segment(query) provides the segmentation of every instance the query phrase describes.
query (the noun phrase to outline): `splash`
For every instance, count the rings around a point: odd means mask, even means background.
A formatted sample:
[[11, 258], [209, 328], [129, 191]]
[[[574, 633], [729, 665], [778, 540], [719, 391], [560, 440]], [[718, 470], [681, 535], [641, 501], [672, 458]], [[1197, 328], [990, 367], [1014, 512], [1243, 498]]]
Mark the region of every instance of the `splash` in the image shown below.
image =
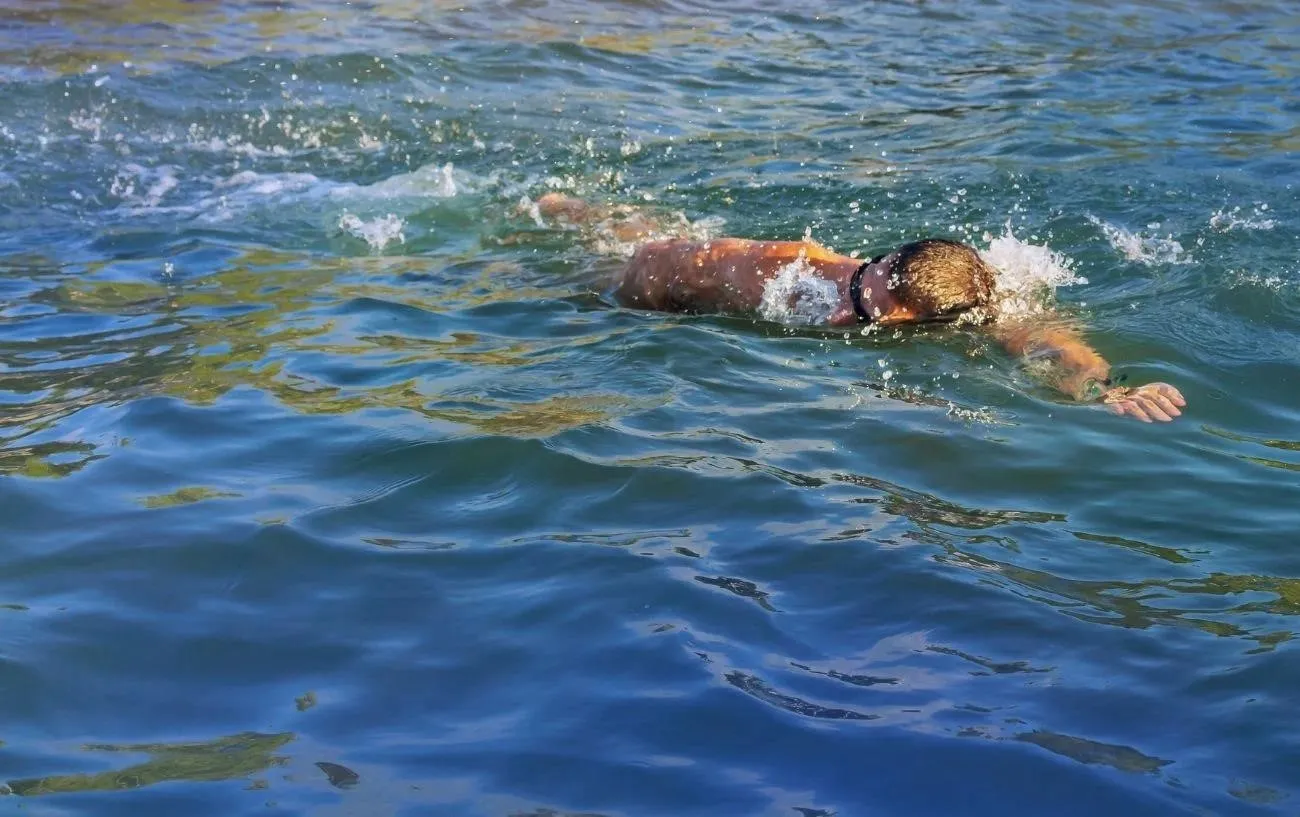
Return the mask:
[[303, 192], [323, 184], [320, 178], [310, 173], [293, 172], [264, 174], [249, 170], [239, 172], [215, 185], [217, 189], [229, 189], [253, 199], [276, 197]]
[[452, 163], [424, 165], [411, 172], [398, 174], [366, 186], [340, 185], [336, 194], [362, 196], [376, 198], [451, 198], [473, 187], [472, 178], [455, 170]]
[[1278, 294], [1288, 287], [1289, 280], [1279, 275], [1264, 275], [1244, 270], [1233, 270], [1230, 274], [1235, 284], [1258, 287], [1269, 290]]
[[995, 237], [986, 232], [983, 237], [989, 247], [979, 254], [995, 271], [1000, 314], [1009, 317], [1019, 317], [1043, 313], [1051, 308], [1054, 293], [1057, 287], [1086, 284], [1087, 280], [1075, 273], [1071, 260], [1045, 246], [1032, 244], [1016, 239], [1008, 223], [1003, 234]]
[[630, 258], [641, 245], [649, 241], [675, 239], [687, 239], [695, 241], [707, 241], [720, 235], [725, 222], [722, 217], [711, 216], [692, 221], [680, 212], [664, 219], [643, 213], [633, 206], [619, 206], [606, 218], [590, 226], [591, 249], [598, 254], [626, 258]]
[[224, 153], [252, 158], [285, 157], [290, 155], [289, 149], [279, 144], [264, 148], [242, 138], [238, 133], [227, 136], [212, 135], [205, 138], [197, 135], [193, 125], [188, 136], [187, 146], [192, 150], [217, 154]]
[[211, 193], [190, 206], [178, 209], [194, 212], [199, 220], [205, 222], [225, 222], [250, 209], [266, 206], [269, 200], [283, 206], [321, 195], [330, 185], [311, 173], [278, 173], [264, 174], [253, 171], [241, 171], [215, 184]]
[[801, 253], [798, 258], [778, 269], [777, 273], [766, 282], [759, 308], [760, 315], [767, 320], [793, 325], [809, 325], [826, 323], [839, 305], [839, 294], [836, 284], [821, 277]]
[[97, 142], [102, 138], [105, 122], [102, 116], [88, 111], [81, 111], [68, 116], [69, 126], [74, 130], [90, 134], [92, 141]]
[[1276, 225], [1276, 220], [1263, 215], [1269, 210], [1269, 205], [1265, 203], [1257, 203], [1252, 213], [1243, 214], [1241, 206], [1234, 206], [1230, 211], [1226, 207], [1215, 212], [1209, 220], [1210, 228], [1220, 232], [1229, 232], [1235, 230], [1272, 230]]
[[[429, 199], [444, 199], [489, 186], [494, 181], [456, 171], [451, 163], [425, 165], [413, 171], [392, 176], [367, 185], [323, 179], [313, 174], [297, 172], [267, 173], [243, 170], [215, 183], [210, 194], [189, 207], [204, 221], [225, 221], [244, 211], [272, 206], [295, 210], [319, 206], [320, 201], [335, 201], [345, 207], [351, 204], [361, 209], [371, 209], [377, 201], [401, 214], [407, 214], [427, 205]], [[387, 235], [378, 249], [398, 238], [404, 225], [399, 214], [386, 216], [399, 223], [396, 228], [385, 227], [379, 232], [360, 233], [357, 224], [394, 223], [384, 219], [365, 223], [345, 211], [339, 223], [340, 228], [373, 244], [372, 237]]]
[[1113, 248], [1122, 253], [1128, 260], [1137, 261], [1146, 265], [1187, 263], [1192, 260], [1180, 243], [1169, 236], [1163, 238], [1132, 232], [1108, 223], [1090, 214], [1087, 219], [1101, 230]]
[[364, 241], [376, 252], [381, 252], [392, 242], [404, 243], [405, 239], [403, 232], [406, 223], [393, 213], [367, 221], [353, 214], [345, 212], [338, 222], [339, 228]]
[[382, 200], [409, 200], [413, 203], [423, 202], [430, 198], [451, 198], [476, 186], [478, 181], [473, 177], [457, 172], [450, 163], [440, 165], [429, 164], [410, 172], [398, 174], [367, 185], [326, 180], [309, 173], [279, 173], [263, 174], [248, 170], [239, 172], [225, 180], [217, 183], [217, 188], [231, 189], [247, 199], [308, 197], [327, 196], [335, 199]]
[[175, 166], [166, 165], [155, 168], [147, 168], [134, 164], [127, 164], [118, 170], [111, 181], [109, 191], [110, 195], [121, 200], [128, 208], [143, 209], [151, 209], [159, 207], [164, 197], [180, 185]]

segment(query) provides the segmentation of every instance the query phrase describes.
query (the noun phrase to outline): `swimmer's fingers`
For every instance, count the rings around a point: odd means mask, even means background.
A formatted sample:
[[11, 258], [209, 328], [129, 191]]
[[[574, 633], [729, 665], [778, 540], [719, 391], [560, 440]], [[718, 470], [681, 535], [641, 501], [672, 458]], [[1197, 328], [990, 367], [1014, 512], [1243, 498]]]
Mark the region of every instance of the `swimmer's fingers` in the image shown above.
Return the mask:
[[[1172, 419], [1181, 415], [1181, 411], [1171, 398], [1160, 392], [1155, 392], [1148, 395], [1148, 399], [1167, 415]], [[1186, 405], [1184, 401], [1181, 405]]]
[[1123, 416], [1127, 415], [1150, 424], [1153, 420], [1143, 409], [1135, 399], [1131, 398], [1126, 398], [1121, 400], [1109, 403], [1110, 409], [1113, 413]]
[[1166, 383], [1159, 382], [1146, 385], [1143, 389], [1150, 389], [1177, 407], [1181, 407], [1186, 405], [1186, 401], [1178, 389], [1171, 385]]
[[1110, 390], [1103, 397], [1103, 402], [1109, 406], [1111, 411], [1121, 416], [1130, 416], [1145, 422], [1168, 422], [1181, 415], [1180, 406], [1185, 406], [1186, 402], [1180, 392], [1172, 386], [1162, 383], [1155, 383], [1136, 388], [1118, 387]]
[[1175, 413], [1171, 414], [1164, 409], [1152, 396], [1146, 393], [1140, 393], [1134, 397], [1134, 401], [1139, 403], [1144, 413], [1154, 420], [1162, 422], [1171, 422], [1179, 412], [1170, 405], [1170, 407]]
[[1139, 387], [1129, 397], [1142, 401], [1142, 408], [1155, 419], [1160, 421], [1167, 422], [1182, 414], [1178, 407], [1187, 403], [1173, 386], [1162, 383], [1154, 383]]

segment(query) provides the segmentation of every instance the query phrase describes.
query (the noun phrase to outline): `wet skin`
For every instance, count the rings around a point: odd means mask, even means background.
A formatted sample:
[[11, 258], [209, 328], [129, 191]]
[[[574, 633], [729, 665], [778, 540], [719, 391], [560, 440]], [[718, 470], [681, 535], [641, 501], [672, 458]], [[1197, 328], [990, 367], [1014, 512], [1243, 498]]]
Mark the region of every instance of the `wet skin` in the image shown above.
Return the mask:
[[[650, 240], [640, 246], [619, 275], [613, 292], [618, 301], [632, 308], [691, 313], [755, 313], [761, 304], [766, 286], [781, 268], [802, 259], [816, 275], [835, 285], [839, 303], [825, 322], [831, 327], [859, 324], [849, 291], [851, 279], [863, 261], [828, 249], [812, 241], [768, 241], [737, 238], [720, 238], [704, 241], [680, 239]], [[1077, 402], [1101, 402], [1114, 413], [1147, 422], [1169, 422], [1180, 415], [1186, 401], [1178, 390], [1167, 383], [1154, 383], [1131, 388], [1112, 386], [1109, 363], [1084, 340], [1080, 331], [1055, 316], [1030, 320], [996, 320], [984, 326], [1010, 354], [1042, 363], [1042, 382]], [[547, 194], [537, 202], [542, 215], [573, 223], [606, 220], [619, 240], [630, 241], [653, 235], [655, 224], [638, 210], [612, 220], [610, 212], [562, 194]], [[861, 303], [876, 325], [892, 325], [923, 322], [934, 318], [914, 311], [894, 297], [887, 283], [888, 257], [869, 267], [863, 277]]]

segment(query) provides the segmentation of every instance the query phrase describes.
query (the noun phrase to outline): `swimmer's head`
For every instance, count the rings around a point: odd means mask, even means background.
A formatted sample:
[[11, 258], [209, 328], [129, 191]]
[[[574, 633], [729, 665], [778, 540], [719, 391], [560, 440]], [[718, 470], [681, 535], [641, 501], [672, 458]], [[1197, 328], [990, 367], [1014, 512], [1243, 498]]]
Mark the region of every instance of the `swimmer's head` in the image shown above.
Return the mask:
[[946, 239], [926, 239], [902, 246], [892, 254], [894, 258], [889, 272], [893, 297], [911, 314], [911, 319], [921, 321], [953, 319], [979, 307], [992, 307], [995, 274], [972, 247]]

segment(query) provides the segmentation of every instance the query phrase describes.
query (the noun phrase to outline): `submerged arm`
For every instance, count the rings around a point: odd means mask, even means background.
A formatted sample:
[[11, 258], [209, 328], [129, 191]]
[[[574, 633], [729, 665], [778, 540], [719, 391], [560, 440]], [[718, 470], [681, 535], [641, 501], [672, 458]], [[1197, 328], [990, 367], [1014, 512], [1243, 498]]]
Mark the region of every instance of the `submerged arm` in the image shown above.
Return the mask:
[[542, 195], [536, 203], [539, 215], [564, 223], [589, 226], [602, 225], [607, 229], [611, 237], [621, 242], [633, 242], [643, 240], [664, 231], [665, 227], [639, 209], [626, 206], [602, 206], [560, 193], [553, 193]]
[[1062, 324], [1018, 321], [994, 326], [994, 336], [1010, 353], [1027, 361], [1029, 369], [1040, 380], [1073, 400], [1080, 402], [1102, 401], [1117, 414], [1131, 416], [1144, 422], [1169, 421], [1181, 414], [1180, 407], [1186, 404], [1178, 390], [1168, 384], [1154, 383], [1132, 388], [1112, 385], [1109, 363], [1085, 341], [1078, 329]]
[[1031, 371], [1040, 381], [1076, 401], [1099, 398], [1109, 377], [1109, 363], [1085, 342], [1078, 331], [1068, 326], [1018, 321], [1013, 323], [996, 325], [993, 329], [996, 339], [1011, 354], [1026, 361]]

